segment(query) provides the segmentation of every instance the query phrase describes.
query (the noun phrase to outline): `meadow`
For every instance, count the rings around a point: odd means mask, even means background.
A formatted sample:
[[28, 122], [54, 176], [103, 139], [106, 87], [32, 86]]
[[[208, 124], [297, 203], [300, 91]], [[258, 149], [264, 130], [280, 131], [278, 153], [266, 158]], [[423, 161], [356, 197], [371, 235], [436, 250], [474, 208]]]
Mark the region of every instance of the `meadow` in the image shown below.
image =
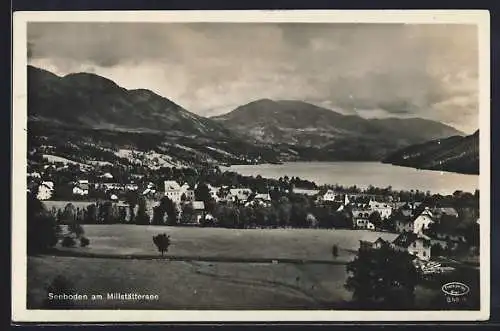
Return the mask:
[[[52, 280], [60, 274], [71, 282], [70, 293], [106, 295], [115, 292], [159, 295], [157, 301], [92, 300], [74, 301], [74, 308], [125, 309], [338, 309], [351, 300], [351, 293], [343, 287], [347, 276], [345, 263], [353, 258], [361, 240], [374, 240], [380, 236], [390, 241], [396, 234], [346, 230], [282, 229], [258, 229], [248, 230], [128, 225], [117, 224], [113, 225], [84, 225], [85, 234], [90, 240], [90, 247], [67, 249], [61, 254], [28, 257], [28, 309], [41, 309], [48, 293], [47, 289]], [[161, 258], [152, 241], [152, 235], [164, 232], [171, 236], [172, 244], [168, 252], [169, 259]], [[423, 301], [435, 292], [420, 288], [418, 292]], [[339, 246], [339, 257], [333, 257], [331, 251], [333, 243]], [[270, 261], [258, 263], [259, 259]]]
[[[72, 251], [114, 255], [155, 256], [159, 254], [151, 238], [158, 233], [165, 233], [171, 236], [171, 245], [167, 254], [173, 256], [183, 256], [208, 258], [256, 259], [292, 259], [316, 261], [347, 261], [351, 259], [359, 247], [359, 240], [375, 240], [379, 237], [392, 241], [398, 234], [382, 232], [343, 230], [303, 229], [239, 229], [151, 226], [115, 224], [111, 225], [84, 225], [85, 236], [89, 238], [91, 243], [89, 247], [72, 249]], [[339, 256], [333, 260], [332, 247], [335, 243], [339, 248]]]

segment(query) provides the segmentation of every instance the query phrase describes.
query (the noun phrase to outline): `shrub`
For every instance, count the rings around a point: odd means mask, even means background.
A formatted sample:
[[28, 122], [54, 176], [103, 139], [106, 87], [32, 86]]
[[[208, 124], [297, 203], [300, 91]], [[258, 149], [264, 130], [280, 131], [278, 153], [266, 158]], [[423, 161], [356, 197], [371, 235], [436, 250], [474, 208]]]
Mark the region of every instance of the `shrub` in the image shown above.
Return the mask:
[[159, 252], [161, 252], [162, 257], [166, 251], [167, 253], [169, 245], [171, 244], [170, 240], [170, 236], [167, 236], [164, 232], [163, 234], [159, 234], [155, 236], [153, 236], [153, 241], [157, 248]]
[[80, 237], [80, 246], [83, 247], [87, 247], [90, 243], [89, 239], [85, 237]]
[[77, 244], [76, 243], [75, 239], [69, 236], [65, 236], [62, 241], [61, 244], [63, 247], [73, 247]]
[[77, 238], [81, 237], [84, 233], [84, 230], [81, 224], [77, 223], [70, 223], [68, 226], [68, 228], [69, 232], [74, 233]]

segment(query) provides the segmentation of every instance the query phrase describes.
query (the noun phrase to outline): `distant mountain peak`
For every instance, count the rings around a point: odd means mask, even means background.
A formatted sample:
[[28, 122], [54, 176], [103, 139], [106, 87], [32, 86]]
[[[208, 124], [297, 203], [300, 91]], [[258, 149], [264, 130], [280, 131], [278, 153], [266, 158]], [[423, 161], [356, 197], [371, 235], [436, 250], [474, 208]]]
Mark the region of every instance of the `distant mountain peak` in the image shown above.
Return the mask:
[[114, 81], [105, 77], [93, 73], [80, 72], [76, 73], [71, 73], [64, 76], [63, 77], [64, 80], [73, 82], [80, 86], [84, 86], [92, 88], [113, 88], [120, 87]]
[[[355, 115], [344, 115], [329, 109], [300, 100], [274, 100], [263, 98], [243, 105], [226, 114], [212, 117], [235, 131], [244, 132], [250, 137], [264, 143], [274, 143], [306, 146], [315, 148], [338, 144], [342, 141], [357, 141], [368, 140], [379, 141], [388, 146], [392, 145], [396, 148], [433, 139], [463, 134], [457, 130], [439, 122], [419, 118], [407, 119], [368, 119]], [[339, 145], [334, 148], [347, 148]]]
[[27, 68], [28, 76], [39, 75], [41, 75], [49, 79], [59, 79], [62, 77], [52, 72], [45, 69], [40, 68], [32, 65], [27, 65]]

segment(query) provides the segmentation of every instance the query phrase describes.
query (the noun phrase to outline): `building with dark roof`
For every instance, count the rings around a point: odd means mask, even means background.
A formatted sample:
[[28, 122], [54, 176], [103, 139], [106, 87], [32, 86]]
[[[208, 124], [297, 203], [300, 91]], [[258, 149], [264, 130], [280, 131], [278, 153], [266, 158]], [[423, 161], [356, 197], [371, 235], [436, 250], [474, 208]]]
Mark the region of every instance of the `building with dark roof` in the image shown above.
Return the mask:
[[402, 232], [392, 243], [393, 248], [400, 251], [405, 251], [421, 260], [429, 260], [431, 257], [431, 241], [429, 237], [422, 235], [418, 235], [412, 232]]
[[360, 240], [360, 249], [378, 249], [382, 247], [384, 245], [389, 245], [390, 243], [380, 237], [379, 237], [374, 241], [364, 240]]

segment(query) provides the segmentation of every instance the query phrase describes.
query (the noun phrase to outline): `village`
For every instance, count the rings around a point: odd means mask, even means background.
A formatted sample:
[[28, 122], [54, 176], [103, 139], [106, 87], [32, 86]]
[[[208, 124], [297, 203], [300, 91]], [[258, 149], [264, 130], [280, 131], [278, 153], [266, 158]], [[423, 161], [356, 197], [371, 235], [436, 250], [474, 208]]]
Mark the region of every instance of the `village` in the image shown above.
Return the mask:
[[[28, 176], [28, 192], [41, 201], [59, 223], [105, 224], [114, 223], [167, 225], [174, 226], [201, 226], [235, 228], [309, 228], [344, 229], [391, 232], [399, 235], [393, 241], [387, 242], [380, 238], [373, 242], [360, 240], [360, 249], [375, 249], [384, 244], [413, 255], [426, 273], [439, 272], [440, 263], [432, 262], [442, 256], [455, 257], [478, 257], [479, 239], [478, 191], [474, 194], [459, 192], [447, 198], [426, 193], [404, 195], [385, 190], [376, 193], [359, 190], [340, 190], [330, 187], [320, 187], [298, 179], [285, 177], [277, 181], [256, 178], [233, 180], [227, 185], [215, 185], [228, 173], [222, 173], [218, 168], [205, 170], [182, 169], [181, 174], [190, 173], [190, 177], [179, 175], [179, 171], [170, 169], [165, 176], [129, 175], [126, 180], [115, 178], [118, 169], [109, 164], [100, 164], [84, 167], [53, 160], [45, 160], [31, 167]], [[162, 168], [148, 173], [161, 173]], [[62, 184], [61, 177], [66, 177], [66, 183]]]

